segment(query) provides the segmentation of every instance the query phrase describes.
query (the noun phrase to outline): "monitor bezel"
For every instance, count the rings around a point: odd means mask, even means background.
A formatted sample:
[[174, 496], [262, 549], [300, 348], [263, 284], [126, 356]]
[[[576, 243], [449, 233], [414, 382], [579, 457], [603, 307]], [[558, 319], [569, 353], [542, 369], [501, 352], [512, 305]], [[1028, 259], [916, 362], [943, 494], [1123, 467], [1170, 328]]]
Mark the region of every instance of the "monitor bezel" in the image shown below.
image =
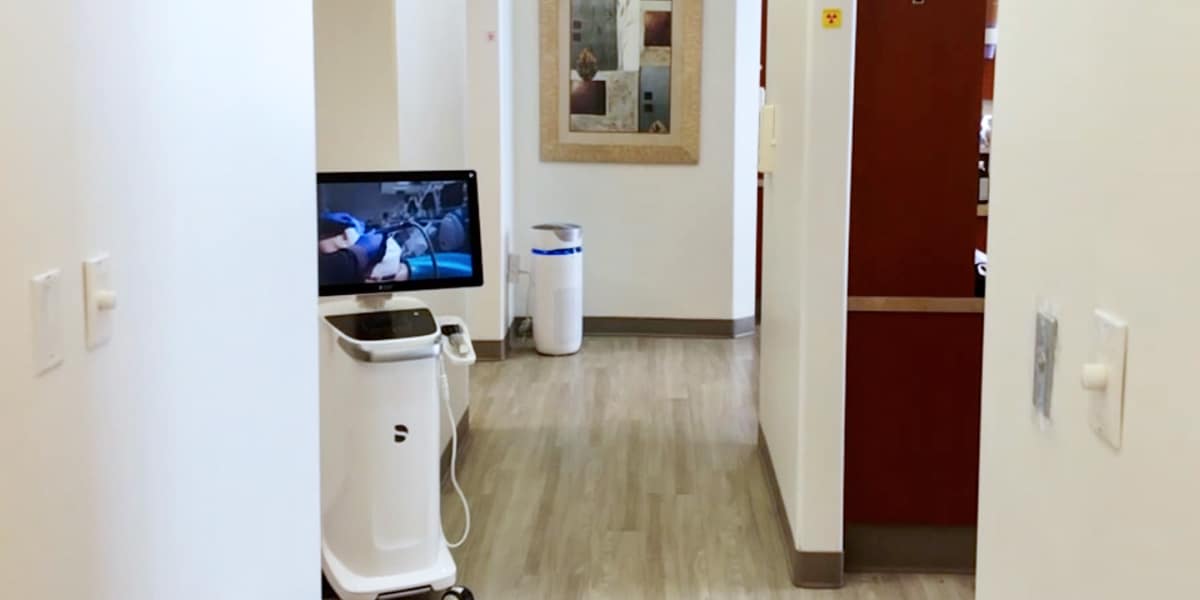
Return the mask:
[[470, 220], [468, 231], [472, 245], [472, 277], [446, 278], [352, 284], [321, 285], [318, 277], [319, 297], [362, 295], [429, 290], [481, 287], [484, 283], [477, 173], [473, 170], [449, 170], [445, 171], [371, 171], [349, 172], [322, 172], [317, 174], [317, 199], [319, 203], [319, 187], [323, 184], [379, 182], [463, 181], [467, 183], [467, 189]]

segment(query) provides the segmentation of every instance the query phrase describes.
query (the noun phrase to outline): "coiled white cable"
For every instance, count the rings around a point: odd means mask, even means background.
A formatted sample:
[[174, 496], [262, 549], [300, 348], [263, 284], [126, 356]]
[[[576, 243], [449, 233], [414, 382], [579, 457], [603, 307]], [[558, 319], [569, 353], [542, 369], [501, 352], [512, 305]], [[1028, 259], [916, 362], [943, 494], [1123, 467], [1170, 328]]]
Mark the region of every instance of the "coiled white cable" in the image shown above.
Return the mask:
[[[438, 364], [441, 396], [449, 419], [452, 442], [451, 451], [450, 476], [452, 485], [462, 504], [465, 517], [465, 526], [461, 537], [457, 542], [451, 543], [447, 540], [448, 548], [455, 549], [463, 545], [468, 538], [471, 526], [471, 513], [468, 500], [457, 479], [456, 467], [458, 443], [457, 428], [452, 407], [448, 378], [444, 355], [441, 355]], [[443, 522], [443, 537], [446, 538]]]

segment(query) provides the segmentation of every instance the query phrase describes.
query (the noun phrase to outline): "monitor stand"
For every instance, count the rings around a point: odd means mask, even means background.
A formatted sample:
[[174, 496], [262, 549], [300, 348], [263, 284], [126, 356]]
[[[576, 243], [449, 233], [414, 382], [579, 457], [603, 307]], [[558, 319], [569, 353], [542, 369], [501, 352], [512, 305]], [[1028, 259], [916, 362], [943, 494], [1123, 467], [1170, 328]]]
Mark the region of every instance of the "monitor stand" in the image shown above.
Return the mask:
[[380, 293], [376, 294], [356, 295], [355, 300], [356, 304], [361, 308], [368, 311], [376, 311], [384, 309], [388, 302], [394, 298], [396, 294], [390, 293]]
[[341, 310], [327, 311], [327, 314], [368, 313], [396, 310], [423, 309], [429, 308], [425, 302], [412, 296], [400, 293], [385, 292], [381, 293], [357, 295], [353, 297], [353, 308], [350, 307], [348, 297], [343, 302]]

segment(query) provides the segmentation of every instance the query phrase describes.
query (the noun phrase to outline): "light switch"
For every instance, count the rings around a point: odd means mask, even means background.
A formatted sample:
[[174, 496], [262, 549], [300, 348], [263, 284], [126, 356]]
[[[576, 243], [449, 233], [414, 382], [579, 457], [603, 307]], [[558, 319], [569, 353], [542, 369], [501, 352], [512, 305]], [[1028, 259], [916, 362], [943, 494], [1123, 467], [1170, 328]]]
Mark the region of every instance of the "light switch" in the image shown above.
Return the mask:
[[110, 258], [106, 253], [84, 261], [84, 297], [86, 328], [86, 344], [89, 349], [97, 348], [110, 340], [112, 335], [113, 313], [117, 306], [117, 296], [112, 286], [110, 270]]
[[60, 365], [64, 361], [61, 286], [61, 271], [57, 269], [35, 276], [31, 282], [32, 338], [34, 369], [37, 374], [42, 374]]
[[1124, 401], [1124, 380], [1126, 364], [1127, 336], [1128, 325], [1125, 321], [1103, 310], [1096, 310], [1094, 316], [1092, 344], [1087, 363], [1082, 367], [1081, 382], [1089, 397], [1089, 419], [1091, 428], [1106, 442], [1115, 449], [1120, 449], [1122, 444]]

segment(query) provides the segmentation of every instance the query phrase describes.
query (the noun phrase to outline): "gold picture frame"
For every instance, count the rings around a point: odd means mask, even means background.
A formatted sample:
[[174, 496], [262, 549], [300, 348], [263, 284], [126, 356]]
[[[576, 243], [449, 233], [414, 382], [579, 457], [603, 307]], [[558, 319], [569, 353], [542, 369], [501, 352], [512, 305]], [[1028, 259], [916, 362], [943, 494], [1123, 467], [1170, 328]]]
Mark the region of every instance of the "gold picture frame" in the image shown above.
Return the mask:
[[[634, 77], [633, 102], [636, 124], [630, 125], [628, 110], [623, 111], [620, 126], [609, 123], [602, 117], [583, 116], [581, 121], [581, 115], [571, 113], [573, 90], [591, 84], [594, 77], [606, 75], [593, 67], [573, 68], [581, 63], [573, 60], [571, 43], [580, 41], [578, 31], [581, 21], [572, 19], [572, 3], [589, 4], [597, 0], [540, 0], [540, 123], [541, 157], [542, 161], [617, 163], [698, 164], [700, 148], [700, 99], [702, 36], [702, 0], [611, 0], [614, 12], [634, 8], [643, 28], [634, 48], [619, 48], [616, 52], [637, 52], [639, 71], [613, 71], [617, 76]], [[646, 77], [642, 61], [656, 61], [655, 66], [669, 66], [669, 101], [666, 105], [667, 123], [649, 120], [641, 108], [653, 110], [652, 104], [642, 104]], [[651, 16], [642, 6], [670, 6], [667, 27], [670, 46], [663, 48], [646, 46]], [[590, 102], [602, 112], [606, 103], [614, 101], [602, 96]], [[628, 96], [630, 84], [627, 78], [622, 89]], [[609, 127], [613, 130], [582, 129], [585, 127]], [[624, 25], [616, 23], [614, 30]]]

